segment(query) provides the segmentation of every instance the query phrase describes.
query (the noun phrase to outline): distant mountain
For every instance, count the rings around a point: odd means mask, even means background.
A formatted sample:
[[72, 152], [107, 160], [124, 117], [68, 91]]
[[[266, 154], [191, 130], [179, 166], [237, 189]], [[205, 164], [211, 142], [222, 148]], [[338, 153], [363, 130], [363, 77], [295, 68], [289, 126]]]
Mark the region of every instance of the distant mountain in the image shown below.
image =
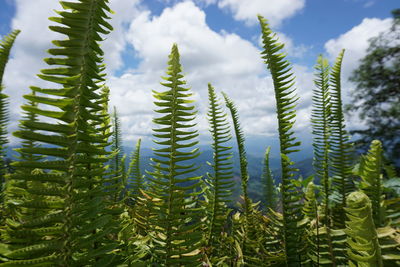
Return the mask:
[[[248, 168], [250, 177], [249, 182], [249, 194], [252, 200], [256, 202], [262, 200], [262, 194], [263, 186], [261, 182], [261, 177], [263, 169], [263, 156], [257, 156], [253, 154], [247, 154], [248, 164]], [[210, 147], [200, 147], [202, 148], [200, 156], [195, 159], [194, 163], [200, 167], [195, 173], [195, 175], [204, 175], [208, 172], [212, 171], [211, 167], [206, 162], [212, 162], [213, 158], [213, 151], [208, 148]], [[312, 157], [307, 157], [300, 161], [296, 161], [294, 166], [300, 170], [299, 172], [302, 177], [307, 177], [313, 174]], [[238, 200], [240, 195], [240, 183], [241, 185], [240, 176], [240, 166], [238, 153], [234, 152], [233, 159], [234, 157], [234, 178], [236, 182], [235, 193], [232, 199]], [[153, 157], [153, 150], [144, 147], [141, 151], [141, 171], [150, 170], [151, 166], [149, 165], [151, 161], [150, 158]], [[270, 165], [276, 184], [280, 183], [280, 158], [274, 157], [270, 157]], [[125, 148], [125, 153], [130, 154], [133, 148]]]
[[[263, 169], [263, 163], [264, 157], [263, 153], [260, 153], [261, 149], [256, 153], [247, 153], [248, 164], [248, 168], [250, 176], [249, 183], [249, 194], [253, 201], [260, 201], [262, 198], [262, 194], [263, 186], [261, 182], [261, 177]], [[201, 168], [199, 168], [194, 175], [204, 175], [208, 172], [212, 171], [211, 167], [206, 162], [212, 162], [213, 158], [213, 152], [209, 146], [200, 146], [201, 155], [194, 160], [194, 163]], [[300, 175], [304, 177], [309, 177], [313, 172], [311, 153], [299, 160], [293, 159], [295, 162], [295, 167], [300, 170]], [[234, 152], [233, 159], [234, 157], [234, 178], [236, 182], [235, 191], [233, 198], [236, 202], [238, 200], [241, 193], [240, 180], [240, 166], [238, 153]], [[151, 170], [150, 162], [151, 163], [150, 157], [153, 157], [153, 150], [145, 147], [141, 149], [141, 158], [140, 167], [143, 174], [146, 170]], [[277, 185], [280, 181], [280, 158], [271, 155], [270, 162], [270, 167]], [[15, 161], [18, 153], [12, 150], [17, 147], [8, 147], [7, 150], [8, 157]], [[128, 166], [131, 153], [132, 153], [133, 149], [132, 147], [124, 147], [124, 152], [127, 156], [126, 164]]]

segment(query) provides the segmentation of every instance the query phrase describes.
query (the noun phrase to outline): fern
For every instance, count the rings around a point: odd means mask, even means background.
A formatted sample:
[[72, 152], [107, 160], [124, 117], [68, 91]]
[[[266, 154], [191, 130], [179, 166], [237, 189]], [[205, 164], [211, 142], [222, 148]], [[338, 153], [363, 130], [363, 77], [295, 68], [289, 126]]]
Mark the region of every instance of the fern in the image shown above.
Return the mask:
[[154, 123], [161, 127], [154, 129], [153, 136], [157, 139], [153, 141], [160, 147], [153, 150], [156, 158], [152, 158], [154, 172], [149, 172], [150, 188], [151, 196], [161, 201], [154, 202], [154, 208], [157, 212], [156, 217], [153, 221], [155, 232], [154, 238], [156, 246], [154, 251], [157, 256], [158, 264], [165, 266], [183, 266], [199, 265], [201, 233], [199, 226], [199, 209], [195, 207], [201, 176], [193, 176], [193, 172], [198, 169], [194, 163], [184, 163], [196, 158], [199, 154], [198, 148], [191, 149], [199, 142], [194, 140], [198, 136], [197, 131], [192, 129], [196, 124], [194, 122], [196, 111], [194, 111], [193, 100], [188, 99], [192, 96], [189, 89], [182, 87], [185, 83], [182, 79], [180, 59], [177, 45], [175, 43], [172, 48], [168, 63], [167, 77], [162, 78], [167, 81], [161, 84], [169, 89], [160, 93], [154, 91], [155, 105], [160, 108], [155, 111], [162, 116], [154, 119]]
[[330, 118], [330, 107], [329, 82], [329, 69], [330, 69], [328, 61], [320, 55], [318, 58], [315, 68], [316, 72], [314, 81], [315, 87], [313, 90], [313, 106], [311, 122], [313, 130], [314, 138], [313, 147], [314, 145], [314, 160], [313, 164], [315, 172], [315, 176], [316, 180], [320, 181], [323, 187], [323, 202], [325, 210], [325, 225], [330, 225], [329, 218], [330, 218], [329, 207], [329, 197], [330, 193], [329, 178], [329, 147], [330, 125], [329, 126]]
[[138, 200], [139, 195], [140, 197], [140, 192], [144, 189], [143, 184], [144, 183], [143, 179], [143, 175], [141, 174], [140, 167], [140, 155], [141, 139], [139, 139], [136, 144], [134, 151], [132, 151], [129, 167], [127, 174], [128, 179], [129, 193], [129, 194], [135, 204]]
[[244, 143], [245, 145], [245, 140], [243, 132], [239, 121], [239, 117], [237, 109], [235, 103], [224, 93], [222, 93], [227, 107], [230, 111], [233, 122], [234, 129], [238, 148], [240, 165], [241, 178], [241, 182], [242, 190], [244, 198], [244, 207], [245, 217], [248, 218], [250, 213], [251, 203], [250, 199], [248, 195], [248, 183], [249, 179], [248, 166], [247, 158]]
[[332, 113], [331, 125], [330, 148], [331, 152], [329, 156], [331, 164], [331, 172], [333, 176], [332, 186], [334, 190], [333, 201], [337, 204], [336, 211], [334, 214], [335, 225], [340, 228], [344, 228], [345, 218], [345, 214], [343, 209], [346, 205], [346, 199], [348, 194], [354, 190], [354, 186], [351, 178], [352, 164], [352, 146], [349, 140], [349, 137], [345, 129], [344, 117], [342, 108], [341, 87], [341, 68], [344, 51], [342, 50], [332, 68], [330, 80], [331, 84], [331, 115]]
[[271, 30], [267, 22], [262, 16], [258, 16], [262, 30], [263, 48], [262, 56], [270, 71], [272, 76], [275, 92], [277, 110], [278, 126], [280, 143], [282, 179], [281, 191], [282, 197], [283, 221], [285, 249], [287, 260], [287, 264], [295, 266], [300, 264], [301, 260], [301, 252], [303, 248], [302, 235], [302, 229], [297, 227], [302, 218], [301, 206], [300, 202], [301, 196], [291, 180], [296, 174], [298, 170], [293, 167], [293, 162], [289, 159], [289, 154], [298, 151], [296, 147], [300, 145], [300, 142], [296, 142], [292, 128], [294, 124], [296, 113], [295, 108], [298, 98], [295, 94], [294, 83], [295, 78], [291, 71], [290, 63], [285, 59], [285, 55], [281, 51], [285, 45], [279, 43], [275, 35]]
[[[5, 241], [9, 244], [10, 252], [5, 255], [9, 261], [3, 265], [24, 265], [34, 264], [42, 266], [67, 266], [108, 265], [114, 258], [111, 252], [117, 244], [106, 237], [115, 229], [110, 225], [112, 217], [104, 213], [103, 197], [105, 194], [102, 177], [104, 173], [103, 163], [107, 161], [106, 155], [107, 137], [103, 135], [104, 119], [102, 104], [104, 100], [99, 92], [104, 79], [102, 59], [103, 53], [98, 43], [103, 39], [99, 34], [107, 34], [113, 27], [106, 21], [109, 10], [106, 0], [82, 0], [77, 2], [61, 2], [64, 11], [57, 12], [60, 16], [49, 18], [61, 26], [50, 26], [51, 30], [65, 35], [67, 39], [53, 42], [57, 47], [48, 50], [52, 57], [45, 59], [48, 64], [56, 67], [42, 70], [38, 77], [44, 80], [53, 83], [54, 87], [50, 89], [31, 87], [36, 93], [23, 96], [32, 103], [21, 107], [27, 112], [47, 118], [43, 121], [21, 120], [21, 129], [13, 134], [25, 140], [31, 140], [37, 143], [39, 147], [25, 147], [20, 149], [21, 153], [47, 156], [46, 161], [24, 159], [15, 163], [16, 173], [11, 176], [9, 193], [15, 195], [13, 199], [8, 198], [7, 205], [17, 211], [17, 217], [8, 221]], [[34, 202], [35, 196], [40, 196], [43, 200]], [[41, 187], [35, 186], [40, 181]], [[58, 123], [50, 123], [49, 119], [53, 121]]]
[[320, 55], [317, 60], [317, 64], [315, 67], [316, 72], [314, 81], [315, 87], [313, 90], [313, 106], [311, 120], [314, 137], [313, 145], [314, 149], [314, 156], [313, 163], [315, 174], [315, 178], [322, 184], [323, 188], [322, 192], [324, 212], [324, 222], [326, 229], [326, 235], [329, 251], [330, 260], [334, 266], [335, 264], [335, 257], [333, 254], [332, 241], [330, 233], [331, 221], [330, 203], [329, 198], [331, 194], [329, 175], [329, 162], [330, 138], [331, 132], [330, 128], [331, 114], [331, 100], [329, 90], [330, 85], [329, 81], [330, 73], [330, 69], [328, 61]]
[[371, 203], [367, 195], [361, 192], [352, 192], [347, 199], [347, 206], [345, 209], [348, 219], [346, 222], [346, 233], [348, 236], [347, 240], [348, 246], [349, 266], [383, 266], [381, 251], [377, 235], [373, 221], [372, 214]]
[[232, 156], [231, 147], [224, 144], [231, 139], [229, 123], [226, 120], [227, 115], [222, 109], [215, 92], [214, 88], [209, 83], [208, 85], [209, 109], [207, 114], [210, 126], [210, 130], [212, 137], [212, 147], [214, 151], [212, 167], [213, 167], [213, 173], [209, 174], [207, 182], [210, 188], [209, 205], [207, 209], [210, 213], [209, 218], [210, 219], [208, 233], [206, 238], [208, 247], [214, 247], [219, 241], [227, 216], [226, 217], [227, 205], [232, 194], [234, 182], [233, 180], [232, 161]]
[[272, 173], [270, 169], [269, 159], [270, 151], [271, 148], [269, 146], [266, 150], [264, 160], [264, 164], [262, 178], [264, 189], [265, 206], [267, 210], [270, 209], [276, 210], [277, 206], [277, 192], [275, 186], [274, 177], [273, 179]]
[[122, 143], [123, 143], [122, 138], [120, 120], [117, 111], [116, 107], [114, 106], [112, 117], [113, 132], [112, 133], [112, 142], [111, 149], [113, 152], [113, 156], [111, 159], [110, 168], [111, 166], [111, 183], [115, 185], [114, 191], [115, 189], [114, 201], [118, 201], [121, 198], [123, 198], [122, 194], [124, 191], [124, 182], [126, 178], [126, 168], [124, 162], [124, 155]]
[[373, 219], [376, 226], [380, 227], [384, 226], [385, 218], [385, 214], [383, 202], [384, 198], [383, 192], [382, 169], [383, 169], [382, 162], [383, 153], [382, 146], [381, 142], [377, 140], [373, 140], [370, 149], [366, 155], [362, 157], [359, 174], [362, 180], [359, 187], [370, 199], [372, 204], [372, 209]]
[[3, 37], [3, 38], [0, 42], [0, 85], [3, 85], [3, 78], [6, 65], [9, 59], [10, 52], [16, 38], [20, 32], [20, 30], [14, 30], [9, 34]]
[[8, 96], [3, 93], [4, 86], [3, 85], [3, 77], [6, 65], [8, 61], [11, 49], [15, 40], [17, 36], [20, 32], [20, 30], [14, 30], [8, 35], [4, 37], [0, 42], [0, 206], [3, 202], [3, 185], [5, 181], [6, 168], [6, 164], [5, 160], [6, 156], [6, 146], [8, 142], [7, 135], [7, 128], [9, 119], [8, 116]]

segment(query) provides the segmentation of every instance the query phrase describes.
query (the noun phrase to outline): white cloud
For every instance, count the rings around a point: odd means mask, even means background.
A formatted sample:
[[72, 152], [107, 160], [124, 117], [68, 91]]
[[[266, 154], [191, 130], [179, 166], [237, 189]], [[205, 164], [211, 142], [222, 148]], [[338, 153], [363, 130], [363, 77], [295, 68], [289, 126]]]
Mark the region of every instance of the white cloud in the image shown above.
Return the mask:
[[[207, 133], [208, 126], [205, 114], [208, 102], [207, 93], [207, 83], [211, 82], [218, 92], [225, 91], [237, 104], [244, 131], [248, 135], [276, 135], [276, 126], [275, 103], [271, 78], [268, 74], [260, 56], [260, 51], [250, 42], [233, 33], [221, 32], [215, 32], [208, 27], [205, 20], [205, 12], [189, 1], [185, 1], [164, 10], [160, 16], [153, 16], [149, 11], [143, 12], [132, 22], [127, 38], [134, 48], [141, 61], [138, 68], [120, 77], [114, 77], [109, 81], [111, 89], [111, 104], [119, 106], [121, 117], [124, 123], [122, 132], [127, 133], [126, 139], [132, 139], [151, 134], [150, 123], [154, 108], [151, 90], [166, 90], [158, 83], [166, 67], [167, 57], [173, 43], [177, 43], [180, 51], [185, 78], [189, 86], [195, 94], [196, 103], [200, 112], [198, 119], [198, 128], [203, 134]], [[312, 80], [308, 81], [304, 78], [297, 83], [301, 97], [309, 98], [309, 90], [311, 90]], [[296, 67], [300, 77], [309, 77], [307, 68]], [[298, 121], [301, 129], [310, 119], [303, 115]], [[299, 103], [299, 109], [307, 109], [309, 105], [309, 100]]]
[[112, 73], [117, 70], [123, 67], [122, 53], [126, 47], [127, 42], [126, 37], [126, 30], [127, 26], [134, 17], [136, 17], [143, 8], [139, 6], [141, 0], [132, 0], [128, 1], [124, 0], [111, 0], [110, 3], [110, 8], [116, 13], [110, 16], [112, 17], [110, 23], [114, 29], [109, 35], [107, 35], [106, 39], [102, 44], [102, 48], [105, 52], [105, 62], [107, 66], [107, 72]]
[[301, 10], [305, 5], [305, 0], [237, 0], [219, 0], [218, 4], [219, 8], [223, 9], [227, 9], [232, 12], [235, 19], [241, 21], [245, 21], [249, 25], [253, 25], [257, 23], [257, 14], [261, 15], [268, 19], [269, 23], [274, 27], [279, 26], [284, 19], [291, 17]]
[[[167, 57], [174, 42], [179, 45], [185, 78], [195, 94], [196, 103], [200, 112], [198, 119], [198, 128], [203, 134], [207, 132], [208, 126], [205, 114], [208, 102], [207, 93], [207, 83], [211, 82], [218, 92], [225, 91], [237, 104], [242, 125], [247, 135], [276, 135], [275, 101], [271, 79], [261, 59], [259, 49], [250, 42], [233, 33], [225, 32], [215, 32], [206, 25], [205, 13], [191, 1], [182, 2], [164, 10], [158, 17], [143, 8], [138, 1], [128, 3], [123, 0], [113, 0], [111, 6], [117, 13], [112, 15], [115, 32], [109, 35], [102, 45], [105, 52], [109, 75], [108, 84], [111, 89], [111, 105], [117, 105], [120, 114], [124, 139], [129, 142], [151, 134], [153, 111], [154, 107], [151, 89], [164, 90], [159, 83], [166, 67]], [[40, 69], [46, 67], [42, 60], [46, 55], [45, 50], [51, 47], [51, 41], [60, 37], [46, 28], [51, 24], [46, 18], [54, 15], [53, 9], [59, 10], [60, 6], [56, 1], [50, 0], [24, 1], [16, 1], [17, 13], [13, 21], [13, 27], [20, 28], [22, 32], [15, 44], [12, 57], [7, 68], [5, 77], [6, 93], [11, 95], [11, 131], [16, 130], [17, 122], [20, 116], [20, 106], [23, 102], [22, 95], [28, 93], [30, 85], [42, 86], [43, 82], [35, 76]], [[306, 115], [311, 80], [299, 78], [297, 85], [302, 101], [299, 106], [298, 128], [302, 128], [309, 119]], [[115, 72], [123, 67], [122, 53], [126, 50], [128, 45], [132, 46], [140, 63], [136, 69], [127, 71], [118, 77]], [[308, 77], [308, 69], [295, 66], [297, 77]]]
[[[342, 64], [342, 93], [343, 103], [346, 104], [351, 101], [350, 93], [355, 86], [348, 79], [353, 71], [359, 64], [359, 62], [366, 54], [369, 44], [368, 40], [379, 35], [379, 33], [389, 30], [392, 23], [392, 19], [365, 18], [360, 24], [352, 28], [352, 29], [336, 38], [330, 40], [325, 43], [325, 49], [328, 54], [329, 59], [333, 62], [341, 50], [342, 49], [346, 49]], [[359, 119], [358, 115], [346, 117], [348, 123], [349, 129], [358, 129], [363, 127], [365, 125]]]
[[[37, 0], [33, 1], [15, 0], [16, 13], [11, 24], [12, 28], [22, 30], [13, 46], [12, 53], [4, 74], [5, 93], [10, 96], [10, 123], [9, 132], [14, 132], [17, 128], [21, 113], [20, 105], [25, 102], [21, 96], [29, 92], [29, 86], [42, 86], [47, 84], [43, 81], [36, 76], [42, 69], [48, 66], [43, 62], [43, 58], [48, 57], [46, 50], [52, 47], [51, 40], [64, 39], [64, 37], [48, 29], [48, 25], [56, 25], [48, 20], [49, 17], [58, 15], [53, 11], [62, 9], [58, 1], [50, 0]], [[125, 46], [126, 42], [123, 24], [131, 21], [133, 16], [136, 16], [137, 12], [136, 6], [139, 1], [112, 0], [111, 7], [118, 13], [110, 16], [114, 18], [111, 23], [116, 30], [108, 36], [106, 41], [102, 44], [105, 51], [105, 61], [108, 67], [107, 71], [111, 73], [122, 66], [123, 62], [121, 58], [121, 54]], [[10, 135], [11, 143], [20, 142]]]
[[325, 43], [325, 49], [328, 54], [330, 59], [333, 61], [337, 56], [342, 49], [346, 49], [345, 55], [343, 61], [343, 67], [342, 69], [344, 78], [347, 79], [351, 73], [359, 64], [359, 60], [363, 58], [366, 54], [367, 49], [369, 45], [368, 39], [379, 35], [379, 33], [385, 31], [389, 29], [392, 23], [392, 19], [365, 18], [360, 24], [352, 28], [352, 29], [336, 38], [330, 40]]

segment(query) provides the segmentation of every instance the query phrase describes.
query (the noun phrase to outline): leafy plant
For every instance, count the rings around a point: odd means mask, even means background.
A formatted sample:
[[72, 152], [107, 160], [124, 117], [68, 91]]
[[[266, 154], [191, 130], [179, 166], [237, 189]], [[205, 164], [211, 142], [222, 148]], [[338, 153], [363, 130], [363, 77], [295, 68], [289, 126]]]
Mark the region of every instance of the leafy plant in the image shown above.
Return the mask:
[[277, 194], [275, 182], [272, 173], [270, 169], [269, 159], [271, 147], [268, 147], [266, 150], [264, 159], [264, 163], [262, 179], [264, 188], [265, 205], [266, 209], [266, 210], [271, 209], [276, 210], [277, 206], [278, 199], [277, 198]]
[[207, 183], [209, 187], [209, 206], [206, 210], [210, 213], [208, 216], [210, 220], [206, 240], [207, 245], [211, 247], [219, 243], [219, 240], [222, 233], [225, 232], [224, 228], [226, 221], [226, 217], [227, 205], [229, 202], [232, 194], [234, 182], [233, 180], [232, 159], [231, 147], [224, 144], [231, 139], [230, 132], [230, 128], [228, 122], [226, 121], [227, 115], [222, 109], [214, 89], [209, 83], [208, 85], [209, 106], [208, 115], [207, 113], [210, 126], [210, 130], [212, 137], [212, 147], [214, 151], [213, 158], [213, 163], [209, 164], [213, 167], [213, 173], [208, 174]]
[[129, 191], [129, 195], [131, 199], [132, 197], [133, 202], [136, 203], [141, 192], [144, 188], [144, 185], [143, 176], [140, 170], [140, 155], [141, 139], [139, 139], [136, 144], [135, 149], [136, 150], [132, 151], [131, 157], [128, 170], [127, 172]]
[[278, 42], [276, 36], [270, 28], [267, 22], [262, 16], [258, 16], [261, 27], [263, 43], [263, 49], [262, 56], [270, 71], [272, 76], [275, 93], [277, 112], [281, 159], [281, 167], [282, 173], [281, 178], [282, 182], [281, 186], [284, 240], [287, 260], [287, 264], [295, 266], [300, 264], [301, 260], [301, 251], [303, 250], [302, 239], [302, 231], [298, 224], [302, 218], [301, 206], [300, 204], [301, 198], [298, 190], [296, 189], [291, 180], [296, 176], [297, 169], [292, 166], [293, 164], [289, 157], [290, 154], [299, 150], [295, 148], [300, 144], [293, 135], [294, 133], [292, 129], [296, 115], [295, 107], [298, 98], [295, 94], [294, 81], [295, 77], [291, 71], [290, 64], [285, 58], [285, 56], [281, 51], [285, 45]]
[[[67, 39], [53, 42], [57, 47], [49, 50], [51, 57], [44, 60], [49, 64], [57, 67], [42, 70], [38, 77], [44, 80], [53, 83], [54, 87], [50, 89], [31, 87], [36, 93], [23, 96], [31, 102], [21, 107], [26, 111], [48, 119], [43, 121], [34, 121], [30, 117], [21, 121], [21, 129], [13, 134], [23, 140], [31, 140], [42, 145], [21, 148], [20, 153], [45, 156], [46, 160], [30, 160], [26, 157], [14, 164], [16, 172], [10, 176], [10, 185], [7, 189], [7, 204], [9, 209], [15, 209], [16, 216], [7, 221], [6, 231], [2, 236], [8, 246], [9, 251], [3, 255], [8, 259], [0, 266], [31, 265], [49, 266], [104, 265], [110, 263], [114, 257], [110, 252], [115, 248], [116, 243], [106, 237], [113, 229], [110, 216], [105, 213], [102, 199], [105, 194], [102, 180], [106, 151], [107, 137], [103, 135], [100, 127], [103, 123], [102, 108], [102, 96], [99, 92], [104, 79], [102, 59], [103, 52], [98, 44], [102, 39], [99, 33], [106, 34], [113, 28], [106, 20], [110, 11], [105, 0], [90, 0], [75, 2], [60, 2], [65, 10], [57, 12], [59, 16], [50, 18], [61, 26], [50, 26], [51, 30], [63, 34]], [[40, 202], [35, 197], [41, 197]]]
[[8, 96], [3, 93], [4, 86], [3, 85], [3, 79], [5, 68], [9, 58], [10, 52], [16, 38], [20, 32], [20, 30], [13, 30], [10, 34], [5, 36], [0, 42], [0, 205], [2, 204], [3, 196], [2, 198], [3, 190], [3, 185], [5, 181], [6, 167], [5, 156], [6, 158], [6, 153], [5, 149], [8, 142], [7, 133], [7, 125], [9, 120], [8, 115], [8, 101], [7, 103]]
[[345, 213], [343, 209], [346, 205], [346, 201], [347, 195], [355, 189], [352, 179], [352, 167], [353, 159], [352, 146], [345, 128], [344, 116], [342, 107], [341, 86], [341, 69], [344, 50], [342, 50], [338, 56], [334, 65], [331, 71], [330, 81], [331, 85], [331, 97], [330, 101], [331, 105], [331, 122], [330, 150], [331, 152], [329, 156], [330, 160], [330, 169], [333, 176], [332, 186], [334, 191], [332, 195], [334, 201], [336, 205], [336, 211], [333, 217], [336, 226], [343, 229], [345, 222]]
[[368, 196], [371, 201], [372, 207], [372, 211], [374, 223], [376, 227], [380, 227], [384, 226], [385, 220], [385, 213], [383, 199], [384, 199], [383, 190], [383, 181], [382, 168], [383, 170], [382, 162], [383, 152], [381, 142], [375, 139], [371, 144], [370, 149], [366, 155], [362, 157], [362, 160], [360, 166], [359, 174], [362, 180], [360, 184], [360, 189]]
[[152, 223], [155, 231], [154, 238], [156, 243], [155, 252], [158, 263], [167, 266], [197, 265], [200, 258], [201, 232], [199, 228], [199, 208], [195, 207], [201, 176], [193, 176], [193, 172], [197, 169], [194, 163], [185, 163], [199, 156], [199, 148], [191, 149], [199, 142], [193, 140], [198, 136], [197, 131], [190, 129], [197, 124], [193, 123], [197, 111], [194, 111], [193, 100], [190, 100], [191, 94], [188, 88], [182, 86], [186, 83], [182, 79], [180, 59], [177, 45], [175, 43], [172, 48], [168, 63], [167, 77], [162, 77], [166, 81], [161, 84], [169, 89], [160, 93], [154, 91], [155, 105], [160, 108], [155, 111], [162, 116], [154, 119], [154, 123], [161, 127], [153, 129], [155, 138], [154, 143], [160, 147], [155, 149], [152, 167], [155, 171], [149, 172], [150, 188], [151, 196], [161, 201], [154, 202], [153, 208], [157, 214]]
[[381, 253], [377, 235], [373, 221], [372, 214], [371, 203], [367, 195], [361, 192], [353, 192], [348, 196], [347, 201], [346, 214], [348, 219], [346, 222], [346, 232], [348, 236], [347, 242], [348, 244], [349, 266], [383, 266]]

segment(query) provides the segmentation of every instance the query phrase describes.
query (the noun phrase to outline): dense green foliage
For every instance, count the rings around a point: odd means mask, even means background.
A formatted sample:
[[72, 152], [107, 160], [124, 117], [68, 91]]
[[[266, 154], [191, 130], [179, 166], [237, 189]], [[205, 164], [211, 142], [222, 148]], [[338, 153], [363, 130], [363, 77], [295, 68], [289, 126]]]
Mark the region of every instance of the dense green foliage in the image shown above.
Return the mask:
[[[108, 109], [109, 91], [104, 74], [103, 55], [100, 43], [112, 28], [108, 21], [108, 0], [81, 0], [72, 2], [61, 1], [64, 10], [57, 12], [59, 16], [49, 19], [61, 25], [49, 27], [54, 31], [63, 34], [65, 39], [52, 42], [56, 47], [49, 50], [51, 57], [44, 60], [51, 66], [39, 73], [40, 78], [53, 84], [52, 88], [31, 87], [32, 92], [25, 96], [24, 114], [19, 130], [13, 134], [23, 140], [13, 165], [16, 171], [6, 173], [4, 196], [1, 203], [0, 238], [0, 266], [340, 266], [398, 266], [400, 262], [400, 222], [399, 193], [394, 186], [398, 181], [395, 171], [383, 162], [384, 147], [379, 140], [373, 141], [369, 152], [357, 159], [345, 128], [341, 96], [341, 73], [342, 51], [332, 69], [322, 56], [317, 60], [312, 120], [314, 139], [314, 176], [301, 178], [290, 157], [300, 148], [294, 130], [297, 101], [294, 74], [278, 39], [264, 18], [259, 16], [263, 42], [262, 58], [272, 75], [277, 112], [281, 168], [281, 183], [277, 186], [269, 166], [270, 147], [266, 151], [264, 162], [260, 166], [263, 170], [263, 203], [253, 203], [248, 194], [249, 174], [244, 135], [239, 120], [239, 112], [232, 99], [224, 94], [225, 108], [214, 88], [208, 84], [209, 105], [207, 115], [212, 142], [213, 155], [210, 173], [200, 174], [196, 160], [200, 154], [196, 120], [197, 113], [191, 91], [184, 80], [178, 47], [174, 44], [168, 59], [163, 91], [153, 91], [155, 107], [153, 156], [145, 174], [141, 172], [141, 142], [139, 138], [126, 170], [121, 137], [121, 126], [116, 110], [111, 117]], [[231, 127], [235, 134], [240, 164], [241, 202], [237, 205], [231, 203], [234, 187], [233, 154], [231, 145]], [[7, 63], [12, 42], [8, 42], [7, 49], [0, 49], [0, 59]], [[0, 110], [1, 127], [5, 130], [7, 109]], [[232, 122], [227, 118], [229, 109]]]

